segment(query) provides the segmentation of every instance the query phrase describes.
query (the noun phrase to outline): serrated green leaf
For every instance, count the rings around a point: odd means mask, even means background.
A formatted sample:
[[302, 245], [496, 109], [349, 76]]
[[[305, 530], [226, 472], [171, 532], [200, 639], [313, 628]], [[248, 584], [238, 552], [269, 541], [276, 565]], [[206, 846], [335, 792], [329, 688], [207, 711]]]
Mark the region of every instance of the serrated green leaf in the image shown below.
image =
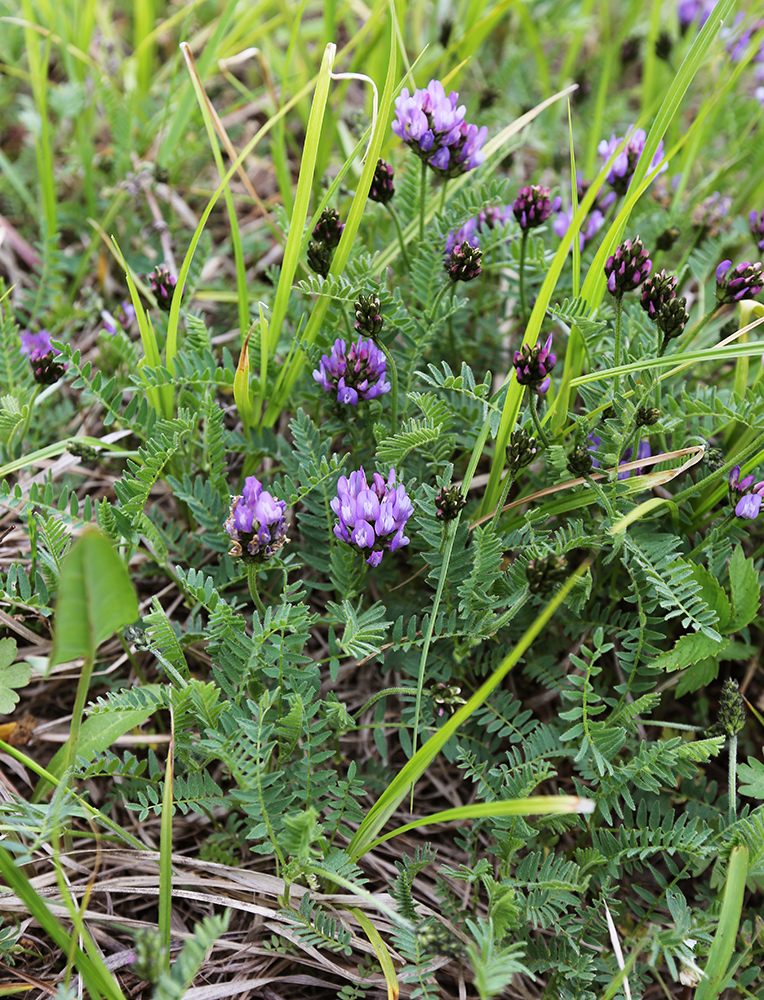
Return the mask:
[[760, 596], [758, 575], [754, 568], [753, 559], [745, 559], [742, 546], [738, 546], [733, 553], [730, 563], [729, 570], [733, 609], [731, 618], [726, 629], [730, 633], [735, 632], [749, 624], [758, 615], [760, 603]]
[[748, 764], [738, 764], [739, 793], [749, 797], [764, 800], [764, 762], [754, 757], [748, 757]]
[[90, 528], [85, 530], [67, 555], [62, 566], [55, 619], [55, 632], [50, 661], [50, 667], [82, 657], [93, 660], [99, 644], [120, 628], [136, 620], [139, 615], [137, 600], [127, 569], [106, 537], [99, 531]]
[[680, 698], [685, 694], [694, 692], [713, 681], [718, 676], [719, 668], [719, 660], [711, 657], [711, 658], [702, 659], [688, 669], [687, 673], [683, 675], [678, 684], [675, 693], [675, 697]]
[[694, 565], [692, 569], [692, 575], [699, 587], [699, 596], [708, 606], [716, 611], [719, 618], [717, 628], [719, 632], [725, 633], [731, 616], [731, 605], [726, 593], [717, 580], [709, 570], [700, 565]]
[[653, 666], [670, 672], [676, 671], [693, 665], [709, 657], [719, 657], [730, 642], [725, 639], [719, 642], [699, 632], [682, 636], [671, 650], [660, 655], [653, 662]]

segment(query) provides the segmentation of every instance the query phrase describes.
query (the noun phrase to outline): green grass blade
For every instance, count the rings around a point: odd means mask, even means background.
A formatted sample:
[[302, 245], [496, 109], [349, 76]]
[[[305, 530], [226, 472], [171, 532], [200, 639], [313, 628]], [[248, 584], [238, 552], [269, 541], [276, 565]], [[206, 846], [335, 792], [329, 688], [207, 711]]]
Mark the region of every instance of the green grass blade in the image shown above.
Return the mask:
[[730, 960], [734, 951], [742, 909], [748, 865], [748, 847], [741, 845], [732, 848], [727, 875], [718, 927], [711, 946], [705, 970], [705, 977], [698, 986], [694, 1000], [716, 1000], [724, 990]]
[[174, 807], [173, 786], [174, 766], [173, 762], [174, 748], [174, 734], [169, 743], [165, 772], [161, 820], [160, 827], [158, 922], [158, 928], [165, 967], [165, 971], [169, 972], [171, 935], [172, 897], [172, 844]]
[[[26, 906], [32, 916], [65, 955], [71, 951], [72, 942], [57, 918], [52, 914], [44, 900], [37, 892], [26, 877], [13, 862], [12, 855], [0, 845], [0, 874], [8, 887]], [[78, 947], [74, 947], [74, 964], [91, 996], [108, 1000], [126, 1000], [116, 981], [95, 951], [92, 959]]]
[[446, 743], [459, 729], [462, 724], [481, 706], [530, 647], [568, 595], [578, 579], [590, 565], [591, 559], [586, 559], [565, 582], [532, 623], [515, 646], [499, 665], [494, 672], [444, 726], [435, 733], [403, 767], [364, 818], [348, 847], [348, 852], [355, 862], [367, 852], [381, 830], [393, 814], [410, 789], [427, 769]]

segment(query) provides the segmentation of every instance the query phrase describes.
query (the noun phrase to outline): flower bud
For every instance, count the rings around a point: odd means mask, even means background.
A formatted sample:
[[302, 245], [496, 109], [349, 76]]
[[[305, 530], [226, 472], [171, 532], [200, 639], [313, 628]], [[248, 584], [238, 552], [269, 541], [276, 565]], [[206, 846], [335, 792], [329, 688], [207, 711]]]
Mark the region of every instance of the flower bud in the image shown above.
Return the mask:
[[750, 230], [754, 241], [758, 247], [759, 251], [764, 252], [764, 210], [759, 215], [755, 210], [751, 210], [749, 217]]
[[551, 333], [542, 347], [540, 340], [532, 349], [528, 344], [523, 344], [520, 350], [515, 352], [513, 363], [518, 384], [528, 385], [534, 388], [543, 384], [556, 364], [557, 356], [551, 351], [552, 341]]
[[676, 296], [677, 277], [669, 274], [664, 269], [645, 279], [642, 285], [641, 300], [642, 307], [648, 314], [652, 321], [665, 303]]
[[689, 318], [689, 314], [686, 309], [686, 297], [679, 298], [675, 297], [664, 302], [655, 317], [654, 321], [663, 334], [664, 343], [681, 335]]
[[376, 340], [383, 326], [383, 321], [379, 312], [380, 308], [380, 300], [374, 295], [359, 294], [359, 299], [354, 303], [355, 315], [355, 329], [361, 334]]
[[507, 464], [511, 474], [516, 474], [520, 469], [528, 466], [533, 462], [537, 454], [537, 445], [536, 438], [530, 435], [522, 428], [517, 428], [511, 433], [509, 443], [507, 447]]
[[339, 243], [345, 226], [339, 222], [339, 215], [336, 210], [327, 208], [322, 213], [316, 225], [313, 230], [312, 235], [314, 240], [325, 244], [328, 248], [333, 250]]
[[66, 368], [65, 363], [58, 358], [59, 352], [52, 351], [35, 359], [30, 359], [30, 363], [34, 380], [40, 385], [47, 386], [55, 384], [64, 375]]
[[655, 53], [658, 59], [665, 61], [669, 61], [673, 45], [673, 41], [672, 37], [668, 31], [662, 30], [655, 42]]
[[679, 229], [675, 226], [670, 226], [657, 236], [655, 243], [656, 250], [665, 251], [671, 249], [681, 234]]
[[724, 453], [720, 449], [713, 447], [707, 446], [702, 461], [711, 472], [716, 471], [721, 468], [725, 464], [726, 460]]
[[720, 697], [717, 721], [708, 731], [713, 735], [724, 735], [729, 738], [736, 735], [744, 728], [746, 714], [744, 701], [738, 690], [738, 682], [733, 679], [729, 678], [723, 684]]
[[455, 485], [447, 488], [442, 488], [435, 498], [437, 519], [446, 522], [450, 521], [455, 519], [466, 504], [466, 498], [463, 496], [459, 487]]
[[447, 685], [443, 683], [436, 683], [429, 691], [436, 709], [436, 714], [439, 719], [447, 713], [452, 716], [458, 705], [466, 704], [465, 699], [460, 696], [461, 692], [461, 688], [453, 685]]
[[307, 263], [312, 270], [324, 278], [328, 275], [333, 256], [333, 249], [329, 247], [323, 242], [317, 242], [309, 241], [307, 252]]
[[393, 172], [393, 168], [381, 158], [377, 162], [369, 193], [370, 200], [384, 205], [390, 202], [394, 195]]
[[452, 281], [469, 281], [479, 276], [482, 271], [481, 263], [482, 259], [482, 250], [478, 247], [471, 245], [467, 240], [452, 249], [448, 262], [444, 266]]
[[764, 277], [762, 277], [762, 265], [759, 261], [755, 263], [743, 262], [733, 268], [730, 260], [725, 260], [718, 267], [716, 273], [717, 286], [716, 297], [720, 305], [728, 304], [755, 297], [764, 288]]
[[170, 273], [169, 269], [166, 265], [162, 264], [156, 266], [148, 275], [150, 286], [156, 300], [158, 308], [163, 311], [169, 313], [177, 281], [176, 277]]
[[539, 185], [531, 185], [520, 189], [518, 196], [512, 206], [513, 213], [521, 229], [525, 232], [541, 225], [549, 218], [551, 211], [550, 190]]
[[637, 408], [635, 419], [637, 427], [649, 426], [653, 425], [659, 420], [661, 412], [659, 408], [654, 407], [641, 406]]
[[604, 269], [607, 280], [608, 291], [619, 299], [625, 292], [632, 291], [644, 282], [650, 273], [652, 263], [639, 237], [632, 241], [628, 239], [616, 249], [615, 253], [608, 258]]
[[[592, 446], [586, 446], [582, 444], [575, 445], [568, 458], [567, 467], [573, 476], [578, 477], [583, 477], [589, 474], [595, 465], [595, 460], [592, 456]], [[590, 436], [595, 442], [594, 451], [601, 440], [591, 435]]]

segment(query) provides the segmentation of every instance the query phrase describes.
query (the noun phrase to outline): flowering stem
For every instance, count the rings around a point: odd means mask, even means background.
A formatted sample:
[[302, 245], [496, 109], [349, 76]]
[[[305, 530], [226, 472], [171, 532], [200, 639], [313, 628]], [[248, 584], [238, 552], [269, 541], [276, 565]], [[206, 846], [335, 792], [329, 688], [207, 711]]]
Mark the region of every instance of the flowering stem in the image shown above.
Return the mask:
[[734, 824], [736, 820], [736, 797], [737, 747], [738, 741], [737, 732], [729, 737], [729, 758], [728, 777], [729, 821], [730, 825]]
[[401, 225], [400, 220], [397, 213], [391, 204], [388, 204], [387, 207], [396, 229], [399, 241], [403, 263], [406, 269], [410, 271], [410, 262], [406, 248]]
[[445, 208], [446, 204], [446, 195], [448, 180], [444, 177], [441, 192], [440, 211], [443, 212]]
[[510, 469], [507, 473], [503, 486], [501, 495], [493, 517], [490, 526], [492, 530], [496, 530], [501, 513], [515, 478], [515, 473]]
[[548, 439], [541, 425], [537, 410], [537, 402], [535, 390], [532, 386], [528, 386], [528, 399], [531, 416], [538, 439], [542, 443], [545, 448], [549, 448], [550, 444]]
[[[416, 753], [422, 693], [428, 654], [436, 622], [438, 609], [446, 580], [451, 556], [458, 527], [461, 517], [461, 512], [456, 518], [446, 524], [444, 534], [446, 539], [446, 543], [437, 587], [422, 648], [419, 666], [416, 694], [415, 716], [412, 737], [412, 759]], [[413, 813], [414, 784], [411, 788], [411, 808]]]
[[391, 429], [394, 434], [397, 428], [398, 398], [398, 380], [397, 369], [391, 353], [385, 345], [380, 341], [375, 341], [385, 356], [391, 384]]
[[427, 188], [427, 166], [426, 161], [422, 161], [421, 175], [420, 198], [420, 240], [424, 242], [425, 224], [425, 204]]
[[378, 701], [382, 698], [389, 696], [412, 695], [416, 694], [416, 689], [409, 687], [390, 687], [377, 692], [357, 711], [356, 716], [360, 720], [365, 712], [370, 708]]
[[521, 240], [519, 274], [519, 291], [520, 299], [521, 321], [524, 323], [526, 319], [526, 308], [525, 285], [524, 278], [525, 262], [528, 234], [528, 230], [523, 230]]
[[265, 618], [266, 610], [264, 605], [259, 595], [257, 577], [258, 567], [253, 563], [248, 563], [247, 570], [249, 591], [253, 601], [259, 613]]
[[428, 322], [432, 323], [441, 300], [446, 291], [453, 287], [455, 283], [450, 278], [441, 288], [438, 293], [429, 314]]
[[41, 390], [41, 385], [36, 385], [27, 404], [28, 408], [27, 413], [22, 422], [18, 427], [14, 429], [9, 438], [8, 445], [9, 456], [13, 457], [13, 448], [15, 440], [18, 434], [18, 441], [22, 444], [29, 428], [34, 407], [35, 401]]
[[[621, 294], [616, 296], [615, 307], [615, 328], [614, 351], [614, 367], [618, 368], [621, 364], [622, 319], [622, 306], [623, 296]], [[614, 377], [613, 389], [614, 397], [618, 395], [620, 387], [620, 377], [617, 373]]]

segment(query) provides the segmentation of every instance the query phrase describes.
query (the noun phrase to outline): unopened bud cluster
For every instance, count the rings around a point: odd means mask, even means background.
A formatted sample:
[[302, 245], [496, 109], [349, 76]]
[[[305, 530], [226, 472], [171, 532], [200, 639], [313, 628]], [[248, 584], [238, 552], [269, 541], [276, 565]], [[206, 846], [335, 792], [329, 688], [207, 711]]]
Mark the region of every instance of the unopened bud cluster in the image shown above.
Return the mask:
[[447, 488], [442, 488], [435, 498], [437, 519], [447, 522], [455, 519], [466, 504], [466, 498], [463, 496], [459, 487], [455, 485]]
[[327, 276], [330, 269], [334, 251], [340, 241], [345, 225], [340, 223], [338, 213], [333, 209], [324, 209], [312, 233], [313, 239], [308, 243], [307, 260], [310, 268], [323, 277]]
[[641, 304], [651, 321], [655, 324], [662, 335], [661, 349], [664, 350], [669, 341], [681, 335], [689, 319], [685, 297], [678, 298], [676, 294], [677, 277], [668, 273], [663, 269], [654, 275], [646, 278], [642, 285]]
[[370, 200], [384, 205], [390, 202], [394, 195], [393, 172], [393, 168], [382, 159], [379, 159], [377, 163], [369, 192], [369, 196]]
[[591, 449], [583, 444], [575, 445], [568, 458], [567, 467], [571, 474], [577, 477], [585, 477], [590, 473], [595, 464], [591, 454]]
[[761, 262], [752, 263], [743, 262], [733, 267], [730, 260], [725, 260], [717, 267], [716, 276], [717, 285], [716, 296], [719, 305], [729, 304], [746, 299], [754, 298], [764, 287], [764, 279]]
[[148, 276], [151, 290], [154, 295], [158, 308], [165, 312], [169, 312], [174, 294], [177, 281], [176, 277], [171, 273], [166, 265], [162, 264], [155, 267]]
[[452, 281], [471, 281], [482, 273], [482, 250], [466, 241], [454, 247], [445, 265], [445, 269]]
[[720, 696], [717, 721], [708, 731], [710, 735], [722, 735], [729, 738], [735, 736], [745, 727], [745, 705], [743, 697], [739, 693], [738, 683], [734, 679], [728, 678], [723, 684]]
[[661, 413], [660, 409], [656, 407], [641, 406], [636, 409], [635, 420], [637, 427], [650, 426], [655, 424], [659, 420]]
[[524, 428], [517, 428], [511, 434], [509, 444], [507, 448], [507, 464], [511, 473], [515, 474], [521, 469], [531, 464], [537, 455], [537, 445], [536, 438], [528, 434]]
[[604, 269], [607, 280], [608, 290], [617, 298], [621, 298], [626, 292], [633, 291], [645, 281], [650, 273], [652, 264], [648, 253], [638, 236], [634, 241], [628, 239], [616, 249], [615, 253], [608, 258]]
[[380, 312], [380, 300], [374, 295], [359, 294], [358, 300], [354, 303], [355, 317], [355, 329], [359, 334], [364, 335], [376, 340], [382, 329], [383, 321]]
[[548, 219], [551, 213], [550, 190], [539, 185], [531, 185], [520, 189], [517, 198], [512, 206], [513, 213], [522, 231], [525, 232], [541, 225]]
[[551, 333], [543, 345], [540, 341], [532, 348], [527, 344], [523, 344], [520, 350], [515, 352], [513, 363], [517, 380], [520, 385], [527, 385], [541, 392], [547, 391], [549, 384], [549, 376], [557, 361], [557, 357], [552, 351], [552, 335]]

